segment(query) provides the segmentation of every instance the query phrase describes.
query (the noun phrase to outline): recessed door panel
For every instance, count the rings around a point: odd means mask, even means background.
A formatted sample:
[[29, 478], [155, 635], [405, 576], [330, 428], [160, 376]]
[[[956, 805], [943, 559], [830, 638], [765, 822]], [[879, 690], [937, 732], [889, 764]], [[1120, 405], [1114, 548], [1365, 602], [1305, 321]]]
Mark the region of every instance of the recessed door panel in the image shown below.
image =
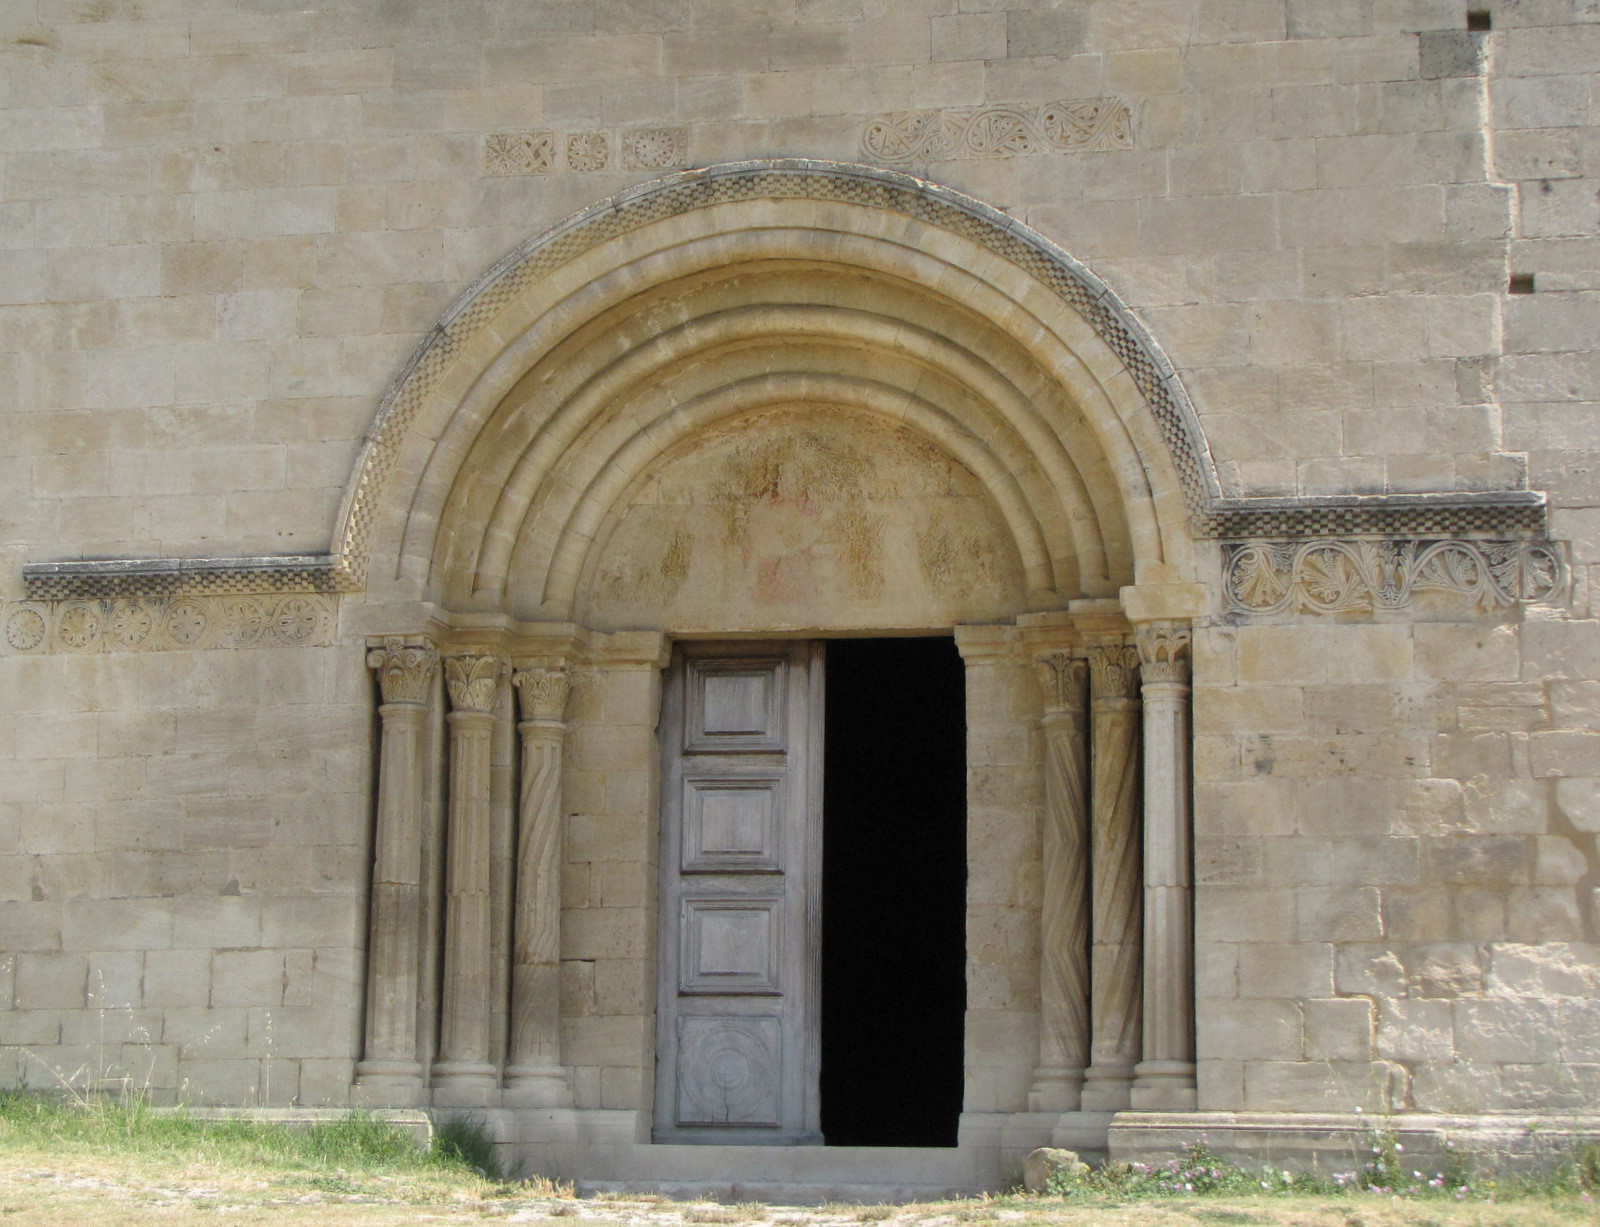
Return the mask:
[[687, 754], [781, 752], [785, 750], [789, 661], [785, 657], [715, 659], [690, 657], [685, 660], [687, 721], [685, 727], [684, 750]]
[[660, 739], [663, 754], [660, 945], [654, 1137], [663, 1142], [752, 1143], [819, 1142], [817, 982], [819, 978], [820, 787], [822, 651], [821, 644], [680, 644], [665, 682]]
[[684, 898], [680, 915], [680, 995], [732, 994], [779, 994], [783, 898]]
[[782, 816], [781, 777], [774, 775], [756, 778], [734, 778], [698, 777], [685, 779], [683, 844], [681, 869], [687, 873], [781, 872], [780, 820]]
[[674, 1112], [679, 1126], [719, 1129], [761, 1127], [774, 1130], [781, 1125], [780, 1111], [783, 1052], [780, 1019], [772, 1017], [682, 1017], [678, 1020], [678, 1090]]

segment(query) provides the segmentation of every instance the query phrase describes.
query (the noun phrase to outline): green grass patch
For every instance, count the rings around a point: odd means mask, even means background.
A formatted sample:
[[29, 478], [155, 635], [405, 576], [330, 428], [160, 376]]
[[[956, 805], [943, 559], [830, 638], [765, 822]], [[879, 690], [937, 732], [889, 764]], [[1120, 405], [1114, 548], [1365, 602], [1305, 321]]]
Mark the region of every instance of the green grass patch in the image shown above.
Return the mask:
[[61, 1156], [124, 1157], [186, 1165], [194, 1163], [301, 1171], [397, 1175], [476, 1176], [480, 1151], [460, 1144], [461, 1132], [439, 1132], [432, 1148], [421, 1148], [406, 1131], [369, 1114], [354, 1112], [337, 1118], [295, 1126], [255, 1120], [215, 1120], [192, 1117], [182, 1109], [158, 1111], [136, 1098], [96, 1099], [69, 1102], [22, 1092], [0, 1092], [0, 1148], [33, 1150]]

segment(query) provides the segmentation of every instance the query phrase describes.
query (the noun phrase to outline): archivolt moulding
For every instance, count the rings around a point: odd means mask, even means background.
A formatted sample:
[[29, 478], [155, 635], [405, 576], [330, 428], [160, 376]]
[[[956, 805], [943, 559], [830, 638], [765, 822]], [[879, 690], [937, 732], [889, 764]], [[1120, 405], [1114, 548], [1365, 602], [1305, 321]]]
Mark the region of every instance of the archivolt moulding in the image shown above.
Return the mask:
[[862, 206], [949, 233], [983, 249], [1046, 288], [1076, 313], [1123, 366], [1149, 410], [1181, 493], [1193, 536], [1228, 538], [1300, 538], [1333, 534], [1402, 536], [1475, 534], [1532, 535], [1544, 531], [1543, 497], [1535, 492], [1298, 498], [1224, 498], [1200, 423], [1175, 371], [1143, 326], [1110, 289], [1058, 247], [1015, 219], [958, 192], [895, 171], [822, 161], [793, 159], [733, 163], [670, 175], [600, 202], [512, 251], [462, 294], [420, 344], [385, 394], [346, 493], [330, 555], [289, 559], [114, 560], [107, 562], [32, 564], [24, 569], [31, 596], [54, 599], [107, 595], [151, 587], [196, 592], [258, 591], [291, 588], [348, 591], [365, 586], [380, 503], [420, 409], [438, 389], [454, 361], [520, 294], [588, 251], [644, 226], [734, 202], [808, 200]]

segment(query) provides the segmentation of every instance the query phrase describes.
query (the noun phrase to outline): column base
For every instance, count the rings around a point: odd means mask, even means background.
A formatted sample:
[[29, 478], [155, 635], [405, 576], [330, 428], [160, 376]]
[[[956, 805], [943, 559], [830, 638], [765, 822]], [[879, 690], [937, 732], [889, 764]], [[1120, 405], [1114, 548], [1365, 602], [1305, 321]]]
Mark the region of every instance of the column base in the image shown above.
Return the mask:
[[472, 1062], [438, 1062], [433, 1067], [433, 1106], [438, 1107], [490, 1107], [499, 1105], [500, 1099], [497, 1071], [491, 1064]]
[[1134, 1069], [1131, 1064], [1125, 1065], [1100, 1064], [1091, 1066], [1086, 1073], [1080, 1101], [1082, 1111], [1113, 1112], [1127, 1109], [1130, 1105], [1130, 1092], [1134, 1077]]
[[1033, 1085], [1029, 1093], [1029, 1112], [1034, 1113], [1054, 1113], [1078, 1111], [1085, 1075], [1082, 1067], [1066, 1066], [1062, 1067], [1042, 1067], [1035, 1070]]
[[420, 1062], [392, 1060], [361, 1061], [357, 1064], [353, 1098], [365, 1106], [378, 1107], [414, 1107], [424, 1105], [427, 1101]]
[[552, 1108], [572, 1107], [572, 1096], [564, 1068], [554, 1063], [539, 1063], [507, 1066], [501, 1100], [506, 1106]]
[[1133, 1110], [1193, 1110], [1198, 1106], [1194, 1063], [1178, 1061], [1145, 1061], [1135, 1067], [1135, 1081], [1132, 1088], [1130, 1106]]

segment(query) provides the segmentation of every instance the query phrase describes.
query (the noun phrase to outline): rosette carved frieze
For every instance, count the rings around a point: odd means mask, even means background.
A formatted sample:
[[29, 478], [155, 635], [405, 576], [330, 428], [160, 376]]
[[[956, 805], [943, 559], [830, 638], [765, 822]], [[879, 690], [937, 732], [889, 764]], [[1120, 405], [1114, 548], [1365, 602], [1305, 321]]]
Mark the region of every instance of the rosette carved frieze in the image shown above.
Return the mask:
[[317, 593], [218, 596], [191, 595], [11, 602], [0, 606], [0, 654], [99, 653], [322, 646], [333, 643], [336, 597]]

